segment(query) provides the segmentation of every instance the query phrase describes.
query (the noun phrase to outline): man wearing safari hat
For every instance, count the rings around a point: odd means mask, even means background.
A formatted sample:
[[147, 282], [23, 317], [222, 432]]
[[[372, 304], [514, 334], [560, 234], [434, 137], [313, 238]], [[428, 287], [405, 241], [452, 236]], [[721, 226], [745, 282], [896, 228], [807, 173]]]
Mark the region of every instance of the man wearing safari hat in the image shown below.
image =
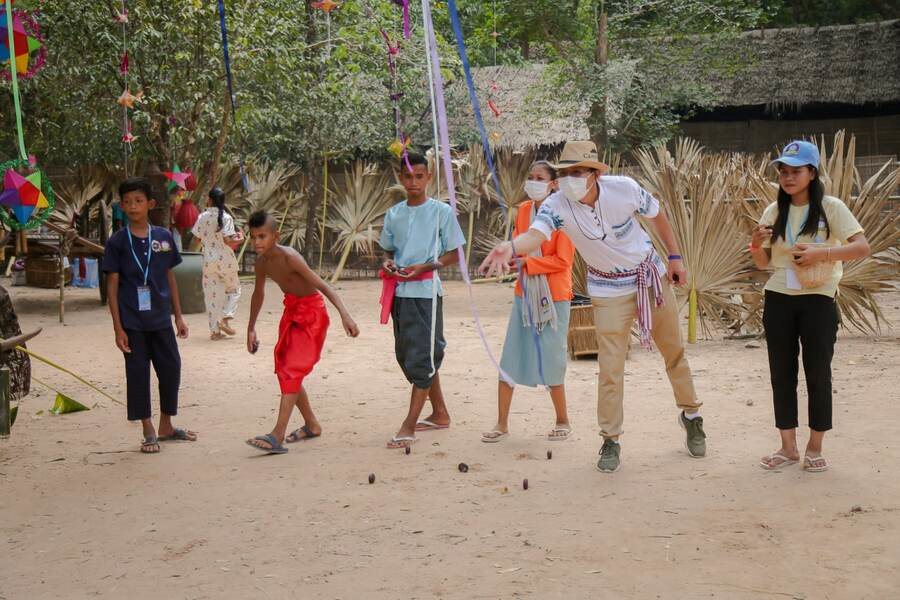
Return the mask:
[[[670, 285], [684, 285], [687, 276], [671, 226], [657, 200], [630, 177], [603, 175], [609, 167], [599, 161], [595, 143], [588, 141], [566, 142], [559, 163], [559, 191], [545, 200], [528, 231], [495, 247], [481, 265], [482, 274], [507, 273], [512, 258], [535, 251], [556, 230], [562, 230], [571, 239], [587, 265], [587, 288], [592, 300], [598, 343], [598, 421], [603, 442], [597, 467], [602, 472], [613, 473], [621, 466], [619, 436], [623, 433], [624, 368], [631, 327], [637, 317], [642, 347], [650, 349], [652, 338], [663, 357], [680, 413], [677, 420], [685, 431], [685, 444], [690, 457], [705, 457], [706, 448], [703, 424], [681, 333], [677, 303]], [[649, 236], [637, 219], [638, 214], [649, 221], [666, 248], [668, 260], [664, 263], [657, 254]]]

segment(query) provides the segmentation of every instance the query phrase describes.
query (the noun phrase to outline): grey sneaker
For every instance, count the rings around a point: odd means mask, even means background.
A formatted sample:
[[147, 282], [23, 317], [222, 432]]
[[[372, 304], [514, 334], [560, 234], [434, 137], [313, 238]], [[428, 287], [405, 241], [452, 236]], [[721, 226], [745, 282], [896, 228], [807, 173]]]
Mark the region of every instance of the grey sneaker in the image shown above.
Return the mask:
[[703, 418], [699, 416], [692, 419], [687, 419], [682, 410], [678, 418], [680, 426], [684, 429], [686, 435], [685, 440], [685, 447], [689, 455], [694, 458], [700, 458], [705, 456], [706, 452], [706, 435], [703, 429]]
[[612, 473], [617, 471], [620, 467], [620, 455], [621, 449], [620, 445], [617, 441], [610, 439], [605, 439], [602, 447], [600, 451], [600, 458], [597, 464], [597, 469], [602, 472], [607, 473]]

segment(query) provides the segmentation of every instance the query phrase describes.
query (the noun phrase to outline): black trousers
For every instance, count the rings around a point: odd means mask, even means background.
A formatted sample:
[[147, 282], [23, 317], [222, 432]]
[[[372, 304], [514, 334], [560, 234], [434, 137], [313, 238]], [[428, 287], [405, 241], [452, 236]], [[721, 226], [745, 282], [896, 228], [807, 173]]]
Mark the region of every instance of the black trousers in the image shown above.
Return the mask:
[[792, 429], [798, 427], [798, 403], [797, 394], [798, 372], [798, 356], [802, 344], [802, 360], [807, 386], [809, 428], [816, 431], [829, 431], [832, 427], [832, 381], [831, 366], [838, 323], [837, 307], [834, 299], [820, 294], [812, 294], [792, 296], [766, 290], [763, 321], [767, 342], [776, 427], [780, 429]]
[[150, 331], [126, 330], [131, 353], [124, 355], [127, 385], [127, 408], [128, 420], [139, 420], [152, 417], [150, 382], [151, 378], [150, 367], [152, 362], [159, 384], [160, 408], [162, 413], [172, 416], [177, 415], [178, 395], [180, 385], [181, 361], [174, 329], [170, 327], [162, 330]]

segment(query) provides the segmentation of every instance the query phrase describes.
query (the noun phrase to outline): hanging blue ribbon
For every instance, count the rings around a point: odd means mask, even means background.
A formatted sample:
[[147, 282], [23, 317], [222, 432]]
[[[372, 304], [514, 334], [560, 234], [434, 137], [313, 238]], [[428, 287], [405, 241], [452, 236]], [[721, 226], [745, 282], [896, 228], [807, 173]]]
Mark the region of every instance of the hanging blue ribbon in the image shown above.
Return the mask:
[[[232, 119], [235, 129], [237, 129], [237, 121], [236, 116], [237, 110], [236, 95], [234, 89], [229, 48], [228, 43], [225, 7], [224, 0], [218, 0], [218, 7], [225, 68], [227, 85], [229, 93], [232, 112]], [[242, 148], [239, 152], [239, 166], [242, 184], [245, 192], [249, 192], [249, 183], [246, 172]]]
[[[460, 20], [455, 0], [448, 0], [448, 7], [451, 24], [455, 36], [458, 53], [463, 67], [470, 101], [478, 130], [481, 138], [483, 150], [500, 204], [506, 210], [507, 205], [503, 197], [482, 115], [468, 57]], [[529, 320], [532, 324], [532, 335], [536, 350], [539, 376], [542, 383], [546, 385], [543, 369], [543, 364], [539, 333], [527, 299], [526, 279], [524, 270], [521, 266], [518, 270], [518, 275], [523, 294], [523, 305], [528, 312]], [[511, 237], [514, 228], [510, 226], [509, 230]]]
[[499, 181], [494, 164], [488, 137], [484, 123], [472, 75], [458, 12], [455, 0], [449, 0], [448, 6], [451, 25], [455, 35], [457, 48], [464, 72], [470, 101], [472, 106], [475, 119], [482, 143], [484, 153], [498, 198], [501, 206], [507, 209], [507, 205], [503, 197]]

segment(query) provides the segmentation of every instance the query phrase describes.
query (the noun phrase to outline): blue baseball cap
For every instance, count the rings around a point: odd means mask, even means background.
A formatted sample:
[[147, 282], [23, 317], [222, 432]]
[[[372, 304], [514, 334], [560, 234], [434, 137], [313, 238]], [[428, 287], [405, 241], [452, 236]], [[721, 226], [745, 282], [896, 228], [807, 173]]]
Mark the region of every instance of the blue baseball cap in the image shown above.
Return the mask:
[[773, 165], [780, 163], [795, 167], [807, 166], [808, 165], [818, 169], [820, 160], [820, 155], [816, 145], [806, 141], [795, 140], [786, 145], [783, 150], [781, 156], [769, 163]]

